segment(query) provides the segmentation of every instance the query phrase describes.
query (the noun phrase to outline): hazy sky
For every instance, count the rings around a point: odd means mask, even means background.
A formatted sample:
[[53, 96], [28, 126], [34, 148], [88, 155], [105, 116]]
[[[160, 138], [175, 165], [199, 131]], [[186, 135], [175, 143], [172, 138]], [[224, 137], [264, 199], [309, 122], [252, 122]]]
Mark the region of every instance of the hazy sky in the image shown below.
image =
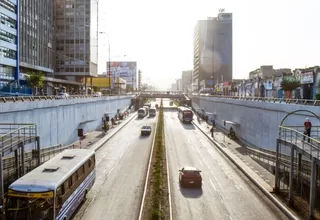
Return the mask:
[[302, 1], [294, 0], [183, 0], [164, 0], [160, 1], [134, 0], [99, 0], [99, 31], [109, 33], [99, 35], [99, 73], [106, 72], [106, 63], [108, 59], [107, 44], [109, 37], [111, 48], [111, 60], [122, 60], [123, 55], [127, 55], [125, 59], [138, 61], [138, 69], [143, 70], [143, 79], [163, 89], [169, 88], [174, 79], [180, 78], [183, 70], [193, 69], [193, 31], [197, 20], [216, 16], [219, 8], [225, 8], [225, 12], [233, 12], [233, 78], [247, 78], [249, 72], [257, 68], [261, 65], [272, 65], [276, 68], [302, 68], [306, 66], [319, 65], [318, 51], [320, 51], [320, 29], [318, 25], [320, 20], [318, 13], [320, 9], [320, 0], [306, 0]]

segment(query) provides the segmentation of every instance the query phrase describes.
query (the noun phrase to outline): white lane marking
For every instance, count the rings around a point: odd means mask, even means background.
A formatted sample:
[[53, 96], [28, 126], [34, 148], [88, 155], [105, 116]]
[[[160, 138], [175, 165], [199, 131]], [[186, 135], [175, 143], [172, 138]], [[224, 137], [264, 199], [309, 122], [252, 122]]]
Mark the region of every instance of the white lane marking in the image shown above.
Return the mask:
[[203, 166], [203, 162], [202, 164], [201, 159], [199, 162], [201, 166]]
[[124, 152], [123, 150], [120, 156], [121, 159], [122, 157], [124, 153]]
[[217, 190], [212, 181], [210, 180], [212, 179], [209, 180], [211, 185], [216, 192]]

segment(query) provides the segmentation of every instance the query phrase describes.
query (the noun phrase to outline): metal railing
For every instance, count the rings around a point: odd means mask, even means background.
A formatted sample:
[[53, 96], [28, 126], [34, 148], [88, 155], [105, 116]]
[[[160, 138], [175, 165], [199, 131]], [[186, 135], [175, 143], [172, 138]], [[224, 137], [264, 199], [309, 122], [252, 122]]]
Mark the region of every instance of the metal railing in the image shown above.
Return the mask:
[[63, 100], [70, 99], [89, 98], [96, 98], [114, 96], [132, 96], [134, 95], [118, 94], [111, 94], [109, 95], [104, 95], [100, 96], [94, 95], [71, 95], [67, 97], [55, 96], [8, 96], [0, 97], [0, 102], [6, 103], [7, 102], [17, 102], [34, 101], [53, 100]]
[[211, 97], [228, 99], [239, 100], [248, 100], [252, 101], [269, 102], [275, 103], [290, 104], [308, 105], [312, 105], [316, 106], [320, 105], [320, 100], [302, 99], [297, 99], [283, 98], [263, 97], [254, 97], [234, 96], [230, 96], [210, 95], [203, 95], [199, 94], [201, 95], [190, 95], [188, 96], [192, 98], [207, 97]]
[[37, 136], [37, 128], [36, 124], [13, 123], [12, 123], [0, 123], [0, 148], [1, 151], [4, 156], [6, 152], [11, 152], [13, 148], [18, 146], [18, 144], [23, 143], [25, 143], [24, 144], [33, 142]]
[[293, 144], [297, 147], [299, 148], [310, 155], [318, 159], [320, 159], [320, 141], [312, 137], [309, 137], [302, 132], [297, 130], [290, 127], [283, 126], [279, 126], [279, 139], [286, 141]]

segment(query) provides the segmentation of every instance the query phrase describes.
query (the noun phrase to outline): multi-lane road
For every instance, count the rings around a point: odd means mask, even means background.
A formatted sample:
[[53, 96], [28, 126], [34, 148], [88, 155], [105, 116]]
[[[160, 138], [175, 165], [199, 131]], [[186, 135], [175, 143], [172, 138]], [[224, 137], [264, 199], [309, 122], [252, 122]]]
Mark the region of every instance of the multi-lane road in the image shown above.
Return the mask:
[[154, 133], [155, 130], [156, 118], [150, 118], [146, 117], [143, 119], [134, 119], [101, 148], [96, 154], [97, 165], [96, 170], [97, 175], [95, 184], [93, 188], [88, 194], [88, 199], [82, 206], [73, 219], [93, 220], [104, 220], [106, 219], [111, 220], [115, 219], [128, 220], [137, 219], [139, 212], [144, 186], [148, 161], [151, 149], [153, 137], [153, 133], [149, 137], [140, 137], [140, 130], [143, 125], [152, 125]]
[[[189, 220], [200, 219], [235, 219], [240, 220], [259, 219], [287, 219], [277, 208], [261, 195], [257, 189], [229, 162], [193, 124], [182, 124], [177, 117], [176, 111], [168, 110], [165, 114], [164, 120], [165, 124], [165, 140], [169, 165], [171, 196], [172, 201], [173, 219]], [[178, 177], [178, 170], [182, 167], [187, 165], [197, 167], [202, 171], [203, 184], [202, 189], [191, 189], [180, 187]]]
[[[178, 120], [176, 110], [165, 110], [164, 117], [165, 140], [169, 167], [173, 219], [190, 220], [197, 219], [246, 219], [287, 219], [265, 196], [224, 157], [200, 131], [192, 125], [183, 124]], [[127, 125], [109, 141], [96, 153], [97, 161], [97, 177], [95, 185], [89, 194], [87, 200], [78, 211], [73, 219], [109, 219], [131, 220], [138, 218], [144, 186], [148, 161], [152, 143], [153, 134], [149, 137], [140, 138], [140, 130], [143, 125], [148, 124], [152, 125], [155, 131], [156, 118], [147, 118], [141, 119], [135, 119]], [[195, 166], [202, 170], [203, 184], [202, 189], [195, 189], [181, 188], [178, 181], [178, 169], [185, 165]], [[169, 101], [165, 100], [163, 106], [169, 106]]]

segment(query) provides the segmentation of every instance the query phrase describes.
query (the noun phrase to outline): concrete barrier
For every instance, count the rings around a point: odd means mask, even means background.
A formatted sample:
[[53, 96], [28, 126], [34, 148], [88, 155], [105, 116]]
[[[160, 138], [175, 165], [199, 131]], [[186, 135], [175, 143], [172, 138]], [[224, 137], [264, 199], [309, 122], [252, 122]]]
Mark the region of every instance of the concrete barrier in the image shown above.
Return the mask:
[[123, 96], [111, 96], [109, 97], [98, 97], [73, 99], [51, 100], [44, 100], [33, 102], [5, 103], [1, 103], [0, 108], [0, 121], [10, 123], [33, 123], [37, 125], [37, 135], [40, 136], [40, 146], [50, 146], [59, 144], [66, 145], [70, 144], [78, 140], [78, 129], [83, 129], [83, 133], [87, 133], [96, 130], [101, 127], [102, 117], [105, 113], [109, 113], [112, 118], [116, 114], [118, 109], [122, 110], [128, 107], [131, 103], [131, 97]]

